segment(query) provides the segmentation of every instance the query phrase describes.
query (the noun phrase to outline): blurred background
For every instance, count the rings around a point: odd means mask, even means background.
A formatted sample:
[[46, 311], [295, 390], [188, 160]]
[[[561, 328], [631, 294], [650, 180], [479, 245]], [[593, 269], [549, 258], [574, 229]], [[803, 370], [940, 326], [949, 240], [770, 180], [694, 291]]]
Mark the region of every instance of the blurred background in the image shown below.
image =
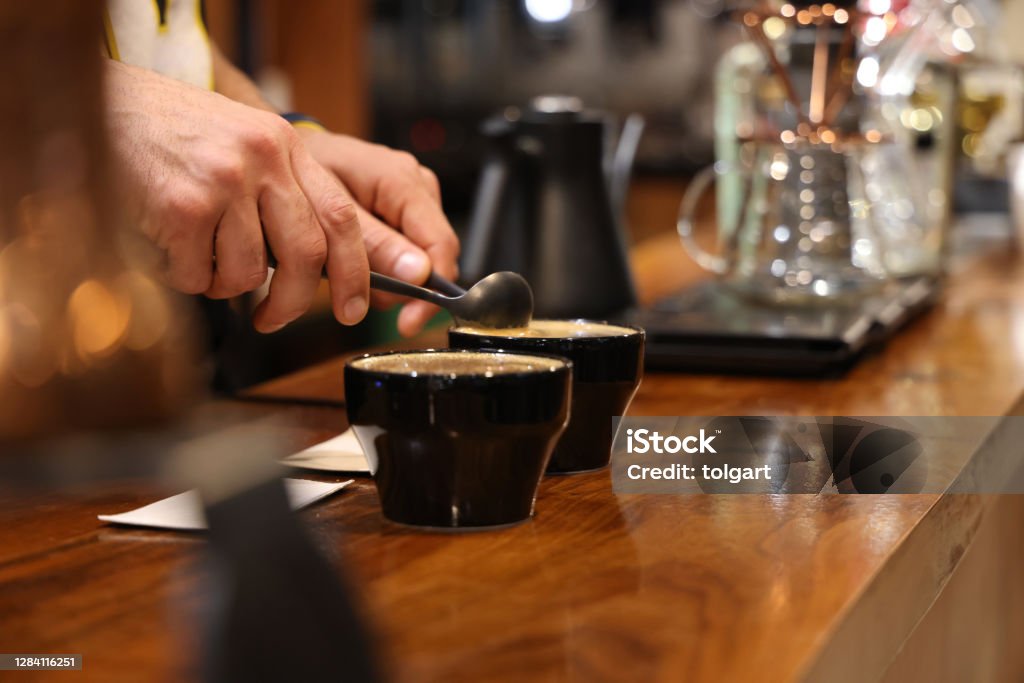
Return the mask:
[[[632, 245], [675, 228], [680, 197], [693, 173], [723, 155], [722, 121], [729, 122], [730, 97], [741, 97], [751, 45], [736, 10], [749, 4], [718, 0], [316, 0], [204, 0], [211, 37], [232, 60], [255, 79], [274, 106], [316, 115], [330, 128], [412, 152], [441, 178], [446, 210], [457, 229], [464, 232], [473, 204], [485, 149], [479, 127], [486, 118], [542, 94], [572, 95], [622, 121], [637, 112], [646, 122], [636, 155], [623, 221], [626, 238]], [[923, 25], [921, 15], [932, 13], [940, 18], [923, 28], [932, 41], [912, 48], [911, 89], [885, 115], [914, 146], [939, 158], [936, 185], [953, 185], [934, 211], [982, 213], [1008, 211], [1007, 161], [1022, 133], [1024, 41], [1015, 38], [1024, 27], [1024, 2], [1012, 0], [866, 0], [860, 3], [881, 22], [861, 38], [862, 44], [880, 46], [873, 73], [887, 59], [882, 38]], [[245, 335], [232, 350], [232, 385], [243, 386], [338, 353], [344, 349], [393, 339], [392, 316], [378, 313], [356, 330], [344, 330], [329, 318], [326, 296], [301, 323], [269, 337]], [[856, 74], [862, 90], [873, 86], [870, 63]], [[764, 25], [766, 36], [776, 30], [784, 41], [783, 28]]]

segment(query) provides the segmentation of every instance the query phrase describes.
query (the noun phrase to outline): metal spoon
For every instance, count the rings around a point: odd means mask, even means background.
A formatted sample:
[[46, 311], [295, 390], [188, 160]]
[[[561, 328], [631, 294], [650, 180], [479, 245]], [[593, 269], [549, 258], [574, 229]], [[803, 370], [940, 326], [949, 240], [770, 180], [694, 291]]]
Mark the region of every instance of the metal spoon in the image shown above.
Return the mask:
[[531, 288], [525, 279], [518, 273], [507, 271], [493, 273], [480, 280], [467, 291], [432, 272], [424, 288], [374, 272], [370, 274], [370, 286], [378, 290], [427, 301], [448, 310], [459, 325], [474, 325], [491, 328], [507, 328], [528, 326], [533, 312], [533, 297]]
[[[467, 291], [432, 271], [424, 287], [415, 285], [371, 271], [370, 276], [370, 286], [374, 289], [426, 301], [448, 310], [459, 325], [474, 325], [491, 328], [511, 328], [528, 326], [532, 317], [534, 301], [531, 288], [525, 279], [517, 273], [509, 271], [496, 272], [480, 280]], [[276, 267], [277, 261], [267, 244], [268, 266]], [[327, 279], [326, 265], [322, 272], [322, 278]]]

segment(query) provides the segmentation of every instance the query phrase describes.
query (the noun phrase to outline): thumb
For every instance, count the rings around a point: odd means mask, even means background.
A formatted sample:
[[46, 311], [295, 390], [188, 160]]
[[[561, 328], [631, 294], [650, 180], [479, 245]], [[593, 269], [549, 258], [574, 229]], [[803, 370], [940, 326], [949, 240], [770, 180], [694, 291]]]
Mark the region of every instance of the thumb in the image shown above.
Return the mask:
[[377, 272], [414, 284], [423, 284], [427, 279], [431, 271], [431, 260], [425, 251], [415, 245], [402, 234], [386, 225], [378, 219], [370, 215], [360, 216], [364, 242], [371, 269]]

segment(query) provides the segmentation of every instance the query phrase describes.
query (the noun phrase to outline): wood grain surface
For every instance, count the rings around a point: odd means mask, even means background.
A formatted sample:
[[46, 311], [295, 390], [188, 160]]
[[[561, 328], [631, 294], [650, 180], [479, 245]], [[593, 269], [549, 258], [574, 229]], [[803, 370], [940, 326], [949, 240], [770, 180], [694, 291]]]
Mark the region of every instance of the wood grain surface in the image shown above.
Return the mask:
[[[371, 481], [362, 477], [352, 488], [302, 513], [317, 542], [353, 580], [379, 639], [387, 671], [396, 681], [880, 681], [892, 665], [900, 680], [930, 680], [899, 658], [902, 647], [931, 657], [944, 636], [927, 627], [933, 604], [949, 611], [942, 624], [959, 617], [964, 599], [942, 602], [945, 584], [955, 585], [962, 558], [980, 557], [995, 585], [989, 609], [1020, 614], [1021, 590], [1011, 591], [1023, 554], [1005, 552], [1006, 529], [1020, 531], [1021, 506], [1002, 498], [967, 495], [862, 496], [616, 496], [607, 471], [544, 479], [534, 520], [509, 530], [464, 534], [418, 533], [382, 521]], [[148, 483], [120, 484], [5, 501], [0, 507], [0, 651], [84, 652], [86, 680], [160, 680], [188, 680], [196, 646], [193, 619], [200, 605], [202, 535], [121, 529], [97, 523], [96, 513], [123, 511], [152, 501], [164, 493]], [[941, 306], [843, 378], [818, 382], [649, 373], [630, 414], [1004, 415], [1016, 412], [1024, 384], [1024, 268], [1000, 248], [957, 269]], [[342, 402], [340, 359], [263, 386], [230, 410], [231, 420], [285, 420], [296, 447], [313, 443], [345, 429], [341, 407], [267, 403], [273, 396]], [[634, 249], [639, 288], [648, 301], [697, 276], [669, 238], [653, 237]], [[1010, 635], [994, 643], [962, 630], [961, 664], [975, 652], [993, 665], [962, 670], [999, 672], [997, 680], [1022, 680], [1024, 665]], [[1021, 619], [997, 622], [1019, 635]], [[437, 334], [418, 343], [438, 344]]]

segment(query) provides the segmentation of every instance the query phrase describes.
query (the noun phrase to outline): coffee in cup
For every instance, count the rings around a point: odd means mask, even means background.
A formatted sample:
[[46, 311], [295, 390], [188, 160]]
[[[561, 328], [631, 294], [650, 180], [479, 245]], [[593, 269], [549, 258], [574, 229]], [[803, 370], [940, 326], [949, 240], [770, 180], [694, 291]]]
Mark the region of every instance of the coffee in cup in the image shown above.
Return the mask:
[[466, 326], [449, 329], [449, 342], [452, 347], [482, 350], [502, 349], [515, 353], [542, 353], [567, 358], [573, 363], [573, 383], [570, 422], [557, 445], [546, 470], [550, 473], [568, 473], [600, 469], [609, 463], [613, 438], [612, 417], [624, 415], [642, 379], [645, 334], [641, 328], [615, 325], [599, 321], [577, 320], [534, 320], [527, 328], [491, 329]]
[[624, 327], [596, 321], [576, 320], [551, 320], [539, 319], [532, 320], [528, 327], [494, 329], [466, 326], [455, 328], [460, 334], [473, 334], [485, 336], [500, 336], [514, 338], [540, 338], [545, 339], [595, 337], [610, 337], [628, 335], [633, 332], [633, 328]]
[[571, 363], [561, 358], [488, 351], [435, 350], [394, 352], [361, 356], [345, 364], [345, 398], [349, 421], [366, 454], [386, 519], [403, 524], [446, 529], [494, 527], [525, 521], [532, 515], [538, 485], [559, 435], [567, 424], [571, 381]]

